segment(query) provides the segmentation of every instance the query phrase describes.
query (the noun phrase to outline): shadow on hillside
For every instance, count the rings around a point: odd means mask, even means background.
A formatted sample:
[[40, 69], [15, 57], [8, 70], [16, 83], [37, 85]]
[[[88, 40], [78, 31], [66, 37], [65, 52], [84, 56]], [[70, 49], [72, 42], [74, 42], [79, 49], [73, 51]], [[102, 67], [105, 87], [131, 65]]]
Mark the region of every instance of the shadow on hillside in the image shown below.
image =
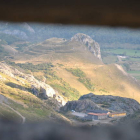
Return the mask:
[[18, 84], [16, 84], [12, 82], [7, 82], [6, 85], [11, 87], [12, 88], [16, 88], [22, 90], [31, 92], [31, 88], [24, 87]]

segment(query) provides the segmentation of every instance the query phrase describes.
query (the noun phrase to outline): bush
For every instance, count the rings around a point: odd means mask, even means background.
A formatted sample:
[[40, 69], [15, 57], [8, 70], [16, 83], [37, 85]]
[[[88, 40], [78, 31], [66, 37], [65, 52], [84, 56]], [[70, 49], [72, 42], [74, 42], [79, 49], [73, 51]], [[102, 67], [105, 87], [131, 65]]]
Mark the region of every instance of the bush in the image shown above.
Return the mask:
[[31, 63], [27, 63], [23, 64], [19, 63], [16, 64], [15, 62], [9, 62], [11, 61], [7, 62], [9, 64], [13, 66], [17, 66], [25, 70], [29, 70], [33, 72], [37, 72], [43, 70], [47, 70], [45, 71], [50, 70], [50, 68], [54, 67], [55, 66], [51, 63], [45, 63], [34, 65]]
[[86, 86], [86, 88], [92, 91], [94, 91], [94, 86], [90, 79], [86, 78], [79, 78], [78, 80]]
[[81, 77], [85, 77], [86, 76], [84, 72], [78, 68], [76, 69], [69, 68], [71, 69], [66, 68], [67, 71], [72, 73], [74, 76]]
[[75, 69], [70, 68], [70, 69], [67, 68], [66, 70], [72, 73], [74, 76], [79, 77], [79, 79], [78, 80], [85, 85], [86, 88], [92, 91], [94, 91], [94, 86], [90, 79], [88, 78], [86, 78], [86, 74], [81, 70], [79, 68]]

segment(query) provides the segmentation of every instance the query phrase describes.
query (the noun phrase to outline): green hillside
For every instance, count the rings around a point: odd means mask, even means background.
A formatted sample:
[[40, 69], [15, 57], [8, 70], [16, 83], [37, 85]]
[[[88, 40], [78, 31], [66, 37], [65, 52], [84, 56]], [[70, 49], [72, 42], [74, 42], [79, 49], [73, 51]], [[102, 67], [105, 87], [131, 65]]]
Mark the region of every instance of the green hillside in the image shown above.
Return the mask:
[[26, 84], [22, 84], [16, 80], [2, 73], [0, 73], [1, 76], [7, 80], [1, 81], [0, 82], [0, 108], [2, 108], [0, 115], [1, 116], [6, 118], [10, 120], [12, 119], [21, 123], [23, 121], [21, 116], [23, 116], [26, 120], [25, 122], [41, 121], [50, 120], [58, 121], [62, 122], [69, 123], [69, 120], [60, 114], [54, 111], [51, 107], [51, 106], [46, 103], [42, 100], [37, 97], [31, 93], [31, 88], [30, 84], [25, 81], [23, 81], [27, 83]]
[[[90, 92], [94, 92], [96, 94], [114, 95], [119, 96], [133, 98], [140, 102], [140, 98], [139, 89], [140, 91], [139, 83], [132, 77], [128, 74], [123, 69], [120, 65], [113, 64], [109, 65], [105, 65], [98, 59], [89, 51], [85, 49], [85, 45], [75, 41], [70, 41], [63, 39], [52, 38], [38, 44], [34, 44], [26, 48], [23, 52], [18, 55], [16, 55], [12, 61], [14, 61], [18, 67], [19, 67], [34, 75], [36, 77], [42, 81], [44, 76], [46, 79], [46, 83], [51, 85], [55, 89], [67, 100], [73, 100], [77, 99], [81, 95], [86, 94]], [[45, 69], [45, 64], [49, 63], [53, 66], [49, 69]], [[41, 69], [42, 65], [44, 65], [44, 69]], [[103, 59], [104, 62], [104, 56]]]
[[[132, 98], [140, 102], [140, 84], [138, 80], [140, 79], [140, 63], [139, 65], [140, 56], [138, 32], [135, 36], [133, 30], [130, 31], [126, 30], [122, 31], [119, 29], [102, 29], [98, 27], [92, 29], [91, 27], [84, 29], [80, 27], [78, 28], [70, 26], [58, 26], [50, 25], [46, 26], [34, 24], [17, 24], [17, 31], [15, 26], [8, 24], [0, 23], [1, 27], [0, 28], [0, 61], [2, 61], [0, 65], [0, 110], [1, 108], [0, 116], [3, 116], [8, 119], [12, 119], [21, 123], [28, 122], [50, 120], [56, 122], [72, 123], [58, 111], [62, 106], [62, 100], [63, 102], [78, 100], [80, 96], [90, 93], [94, 93], [96, 95], [109, 95]], [[56, 95], [42, 97], [44, 94], [47, 95], [52, 93], [47, 93], [49, 85], [52, 87], [50, 91]], [[41, 95], [37, 96], [33, 95], [33, 86], [36, 85], [35, 90]], [[89, 36], [82, 34], [86, 32]], [[71, 40], [70, 38], [75, 34], [76, 34]], [[6, 66], [2, 68], [2, 63]], [[101, 56], [100, 53], [100, 45], [101, 47]], [[46, 85], [45, 89], [42, 85]], [[23, 73], [18, 75], [19, 72]], [[75, 33], [82, 32], [79, 34]]]

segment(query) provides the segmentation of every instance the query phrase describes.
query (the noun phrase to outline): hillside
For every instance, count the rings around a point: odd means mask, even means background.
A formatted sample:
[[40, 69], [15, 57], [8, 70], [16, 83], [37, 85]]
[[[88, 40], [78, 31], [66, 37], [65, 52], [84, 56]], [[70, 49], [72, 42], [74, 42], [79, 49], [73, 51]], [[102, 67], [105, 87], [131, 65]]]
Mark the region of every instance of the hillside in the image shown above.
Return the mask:
[[[107, 95], [118, 96], [122, 97], [135, 99], [136, 101], [140, 102], [140, 83], [133, 77], [127, 73], [121, 65], [117, 64], [109, 64], [107, 65], [103, 63], [101, 54], [100, 45], [88, 35], [80, 33], [78, 33], [70, 39], [60, 38], [51, 38], [39, 43], [30, 43], [26, 41], [16, 41], [10, 45], [9, 45], [2, 40], [1, 48], [3, 56], [0, 59], [4, 61], [0, 63], [0, 75], [1, 93], [4, 97], [9, 99], [11, 103], [1, 104], [3, 109], [7, 108], [6, 109], [9, 113], [13, 113], [17, 116], [20, 121], [24, 118], [28, 121], [47, 119], [57, 120], [61, 120], [65, 122], [69, 122], [69, 120], [59, 113], [59, 109], [68, 101], [78, 100], [82, 95], [92, 92], [97, 96]], [[81, 107], [84, 103], [92, 107], [99, 108], [91, 100], [88, 99], [83, 102], [79, 100]], [[136, 104], [132, 102], [132, 106]]]
[[[47, 39], [47, 40], [38, 44], [34, 44], [27, 47], [23, 52], [18, 55], [15, 56], [16, 62], [24, 63], [27, 62], [37, 63], [44, 62], [53, 62], [54, 64], [59, 63], [73, 63], [73, 66], [76, 62], [79, 63], [89, 63], [102, 64], [102, 62], [94, 55], [92, 53], [88, 47], [84, 44], [74, 40], [68, 40], [56, 38], [50, 38], [52, 39]], [[97, 51], [97, 55], [100, 57], [100, 49], [98, 53]], [[96, 50], [94, 47], [93, 50]], [[98, 46], [97, 46], [98, 48], [100, 47]]]
[[[50, 120], [51, 121], [57, 121], [61, 123], [61, 122], [70, 123], [70, 121], [62, 115], [56, 112], [50, 105], [51, 101], [49, 102], [45, 102], [46, 98], [52, 97], [52, 94], [56, 94], [50, 86], [44, 83], [37, 80], [32, 76], [28, 74], [25, 74], [10, 66], [4, 63], [0, 63], [0, 105], [1, 111], [0, 116], [10, 120], [13, 120], [17, 122], [23, 123], [27, 122], [40, 121]], [[59, 99], [58, 100], [58, 95], [55, 95], [55, 98], [56, 102], [63, 102], [59, 95]], [[39, 97], [39, 95], [44, 95], [44, 96]], [[34, 93], [37, 93], [38, 91], [38, 96]], [[40, 91], [39, 93], [39, 89], [40, 87]], [[60, 103], [56, 103], [54, 104], [58, 104]]]
[[[8, 61], [12, 61], [16, 63], [12, 66], [16, 66], [21, 68], [31, 73], [36, 77], [42, 81], [44, 76], [46, 79], [46, 83], [49, 84], [63, 96], [67, 100], [71, 100], [78, 99], [82, 95], [94, 91], [95, 94], [102, 95], [111, 95], [131, 98], [135, 99], [140, 102], [140, 95], [139, 93], [140, 89], [139, 82], [125, 71], [120, 65], [116, 64], [112, 64], [106, 65], [102, 62], [100, 54], [100, 47], [98, 43], [93, 40], [88, 36], [83, 34], [76, 34], [71, 40], [67, 40], [63, 38], [54, 38], [48, 39], [42, 42], [30, 45], [25, 47], [22, 52], [17, 53], [13, 58], [9, 58]], [[36, 69], [36, 65], [38, 67], [47, 63], [52, 63], [53, 67], [46, 69]], [[27, 64], [30, 63], [30, 65]], [[29, 68], [32, 67], [32, 69]]]

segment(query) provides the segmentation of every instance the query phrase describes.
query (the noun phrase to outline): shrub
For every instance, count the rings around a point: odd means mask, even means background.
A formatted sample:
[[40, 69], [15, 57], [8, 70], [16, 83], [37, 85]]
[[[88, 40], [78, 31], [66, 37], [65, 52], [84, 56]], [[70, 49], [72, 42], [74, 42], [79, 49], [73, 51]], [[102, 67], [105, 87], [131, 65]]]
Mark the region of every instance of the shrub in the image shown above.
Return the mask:
[[71, 72], [74, 76], [81, 77], [85, 77], [86, 76], [84, 72], [78, 68], [76, 69], [69, 68], [71, 69], [66, 68], [67, 71]]
[[84, 84], [86, 88], [92, 91], [94, 91], [94, 86], [90, 79], [88, 78], [86, 78], [86, 74], [81, 70], [79, 68], [75, 69], [69, 68], [70, 69], [67, 68], [66, 70], [72, 73], [74, 76], [79, 77], [78, 81]]

